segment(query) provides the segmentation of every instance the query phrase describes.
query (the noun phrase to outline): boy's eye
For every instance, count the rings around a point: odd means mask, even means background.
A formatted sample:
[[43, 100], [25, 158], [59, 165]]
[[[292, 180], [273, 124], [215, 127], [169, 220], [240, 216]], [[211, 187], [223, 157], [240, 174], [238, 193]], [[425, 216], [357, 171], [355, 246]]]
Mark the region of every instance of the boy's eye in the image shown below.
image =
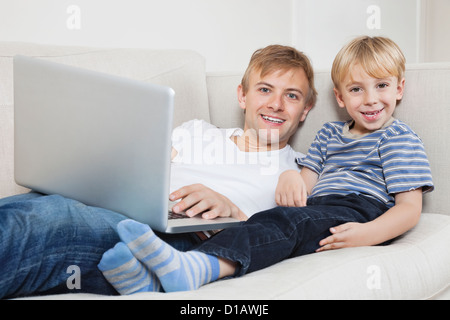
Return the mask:
[[382, 83], [377, 86], [381, 89], [387, 88], [389, 85], [386, 83]]
[[356, 93], [361, 92], [361, 88], [357, 87], [353, 87], [355, 88], [351, 88], [350, 91], [351, 92]]

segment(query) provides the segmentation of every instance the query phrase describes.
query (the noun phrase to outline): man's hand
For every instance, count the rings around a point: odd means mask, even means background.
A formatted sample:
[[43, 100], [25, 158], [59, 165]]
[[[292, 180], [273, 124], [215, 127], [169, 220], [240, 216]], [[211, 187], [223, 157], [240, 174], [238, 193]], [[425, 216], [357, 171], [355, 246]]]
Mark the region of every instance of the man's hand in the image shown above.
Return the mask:
[[178, 190], [173, 192], [169, 197], [170, 201], [175, 201], [182, 199], [180, 202], [175, 205], [172, 209], [175, 214], [184, 211], [190, 218], [202, 213], [202, 218], [207, 219], [213, 219], [219, 217], [232, 217], [242, 221], [247, 220], [247, 216], [233, 203], [229, 199], [224, 196], [201, 184], [195, 184], [183, 187]]

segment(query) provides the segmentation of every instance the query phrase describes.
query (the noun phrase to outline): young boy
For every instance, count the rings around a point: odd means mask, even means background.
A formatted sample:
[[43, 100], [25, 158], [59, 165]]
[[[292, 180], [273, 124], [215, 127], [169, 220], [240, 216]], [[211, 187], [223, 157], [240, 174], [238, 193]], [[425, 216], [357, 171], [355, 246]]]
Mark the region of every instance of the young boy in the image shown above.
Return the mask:
[[428, 161], [420, 139], [406, 124], [392, 117], [397, 104], [402, 99], [405, 83], [404, 75], [405, 67], [405, 59], [399, 47], [389, 39], [378, 37], [360, 37], [351, 42], [341, 50], [335, 59], [332, 70], [332, 79], [335, 87], [334, 91], [339, 107], [345, 108], [352, 120], [348, 122], [334, 122], [325, 124], [319, 132], [309, 150], [307, 157], [297, 161], [303, 167], [301, 173], [290, 171], [284, 173], [280, 178], [276, 193], [277, 203], [285, 206], [306, 205], [306, 196], [319, 197], [334, 194], [358, 194], [370, 197], [386, 205], [388, 209], [383, 215], [368, 223], [349, 223], [329, 229], [332, 235], [320, 242], [321, 247], [317, 251], [353, 246], [374, 245], [390, 240], [412, 228], [418, 222], [422, 207], [422, 192], [432, 191], [433, 186]]
[[225, 230], [201, 244], [193, 251], [179, 252], [157, 238], [149, 227], [130, 220], [123, 221], [118, 226], [118, 231], [123, 243], [119, 246], [128, 248], [136, 258], [133, 263], [138, 266], [133, 271], [120, 268], [103, 272], [107, 279], [114, 279], [116, 284], [133, 279], [150, 290], [153, 283], [160, 283], [165, 291], [193, 290], [206, 283], [228, 276], [239, 276], [267, 267], [285, 259], [318, 251], [354, 246], [381, 244], [398, 236], [411, 228], [418, 222], [422, 207], [422, 193], [434, 189], [428, 162], [421, 140], [405, 123], [391, 118], [395, 108], [403, 96], [404, 84], [405, 59], [398, 46], [389, 39], [362, 37], [352, 41], [339, 52], [333, 64], [332, 77], [335, 86], [334, 90], [339, 106], [346, 109], [352, 120], [348, 122], [333, 122], [325, 124], [319, 132], [306, 157], [297, 161], [302, 168], [301, 174], [295, 171], [287, 171], [280, 178], [276, 196], [277, 203], [282, 206], [256, 214], [239, 226]]

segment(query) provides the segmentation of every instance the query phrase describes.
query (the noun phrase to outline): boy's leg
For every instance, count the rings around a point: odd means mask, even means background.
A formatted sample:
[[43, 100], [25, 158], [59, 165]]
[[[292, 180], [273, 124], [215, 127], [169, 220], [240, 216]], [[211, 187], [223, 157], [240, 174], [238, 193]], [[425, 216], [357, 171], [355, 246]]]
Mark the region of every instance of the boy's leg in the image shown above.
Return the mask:
[[126, 217], [110, 211], [86, 206], [78, 202], [58, 196], [40, 196], [36, 194], [31, 194], [2, 199], [0, 205], [0, 298], [6, 298], [42, 294], [72, 292], [87, 292], [105, 294], [118, 294], [105, 279], [97, 267], [104, 251], [112, 247], [120, 240], [116, 230], [117, 223]]
[[348, 222], [368, 222], [383, 214], [388, 208], [374, 200], [356, 195], [348, 196], [328, 196], [312, 199], [306, 207], [296, 208], [279, 207], [256, 214], [243, 224], [239, 226], [227, 229], [201, 244], [195, 249], [206, 254], [222, 258], [239, 263], [235, 275], [238, 276], [265, 268], [286, 259], [315, 252], [319, 247], [319, 241], [330, 235], [330, 228]]
[[201, 285], [215, 280], [218, 275], [217, 264], [220, 257], [230, 262], [237, 262], [240, 266], [234, 275], [238, 276], [267, 267], [285, 259], [314, 252], [319, 246], [319, 241], [329, 235], [329, 228], [348, 222], [366, 222], [374, 219], [385, 211], [386, 207], [372, 200], [356, 196], [335, 196], [323, 197], [310, 202], [308, 207], [296, 208], [275, 208], [255, 215], [246, 222], [236, 227], [227, 229], [210, 239], [202, 243], [194, 251], [183, 253], [172, 248], [155, 235], [148, 226], [129, 220], [121, 222], [118, 229], [121, 238], [131, 250], [134, 256], [144, 264], [159, 277], [166, 291], [194, 289]]
[[135, 258], [128, 247], [122, 242], [118, 242], [115, 247], [105, 252], [98, 266], [109, 283], [122, 295], [126, 295], [141, 292], [156, 292], [161, 290], [161, 286], [159, 281], [154, 274], [147, 269], [144, 264], [143, 264]]
[[[200, 252], [183, 252], [174, 248], [159, 238], [147, 225], [131, 220], [124, 220], [118, 224], [118, 232], [122, 240], [128, 247], [136, 258], [147, 268], [149, 272], [156, 275], [165, 291], [167, 292], [193, 290], [208, 282], [215, 281], [219, 275], [219, 267], [217, 257], [208, 256]], [[133, 286], [142, 288], [134, 278], [132, 269], [125, 266], [129, 263], [123, 258], [121, 265], [115, 267], [120, 269], [126, 280], [129, 286]], [[104, 256], [99, 267], [101, 266], [111, 270], [114, 265], [106, 262]]]
[[[105, 277], [121, 295], [139, 292], [153, 292], [162, 290], [160, 282], [156, 277], [155, 273], [150, 270], [147, 265], [139, 261], [134, 257], [129, 248], [125, 246], [124, 242], [119, 242], [115, 247], [105, 252], [98, 266]], [[172, 234], [160, 233], [155, 232], [156, 236], [160, 238], [177, 251], [187, 251], [191, 249], [196, 245], [202, 241], [195, 233]], [[138, 237], [142, 235], [141, 230], [147, 231], [149, 227], [134, 221], [128, 222], [135, 225], [139, 228], [136, 232], [132, 229], [130, 236], [124, 236], [128, 239]]]
[[[133, 255], [158, 277], [163, 287], [166, 292], [192, 290], [202, 285], [216, 280], [220, 274], [219, 259], [238, 263], [242, 266], [234, 275], [240, 275], [261, 269], [293, 256], [314, 252], [318, 247], [318, 241], [310, 241], [310, 237], [314, 237], [320, 234], [329, 235], [329, 228], [343, 222], [356, 221], [355, 217], [348, 215], [346, 220], [340, 215], [338, 219], [335, 212], [329, 217], [313, 207], [293, 208], [284, 208], [280, 207], [257, 214], [246, 222], [236, 227], [227, 229], [201, 244], [195, 251], [181, 252], [175, 249], [156, 236], [148, 226], [132, 220], [121, 221], [118, 226], [118, 232], [123, 242], [127, 244]], [[125, 268], [129, 263], [129, 259], [124, 259], [119, 265], [106, 263], [102, 260], [101, 265], [108, 270], [120, 269], [122, 276], [124, 271], [128, 275], [126, 280], [128, 285], [141, 288], [140, 280], [135, 280], [135, 268]]]

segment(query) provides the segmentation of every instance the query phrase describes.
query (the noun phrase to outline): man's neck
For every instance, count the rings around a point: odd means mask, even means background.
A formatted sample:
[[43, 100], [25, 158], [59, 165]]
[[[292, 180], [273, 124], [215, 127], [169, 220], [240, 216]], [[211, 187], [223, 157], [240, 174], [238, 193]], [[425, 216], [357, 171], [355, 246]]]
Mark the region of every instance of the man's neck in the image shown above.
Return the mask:
[[257, 137], [245, 133], [241, 136], [234, 136], [230, 137], [230, 138], [242, 152], [264, 152], [282, 149], [283, 146], [277, 144], [275, 148], [273, 145], [266, 142], [260, 141], [262, 140]]

